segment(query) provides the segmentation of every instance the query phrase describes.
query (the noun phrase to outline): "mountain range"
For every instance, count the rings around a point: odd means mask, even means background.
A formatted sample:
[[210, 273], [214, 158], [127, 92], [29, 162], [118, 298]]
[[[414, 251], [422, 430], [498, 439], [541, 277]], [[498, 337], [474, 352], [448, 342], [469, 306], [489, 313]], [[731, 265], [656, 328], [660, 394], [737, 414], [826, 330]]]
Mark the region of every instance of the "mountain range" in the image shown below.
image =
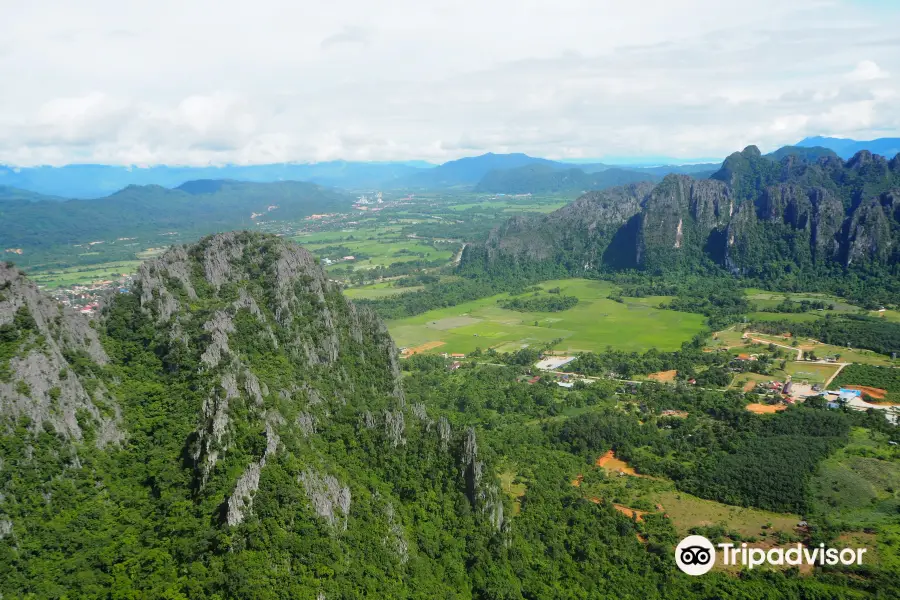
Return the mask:
[[293, 181], [262, 183], [225, 180], [198, 180], [184, 183], [177, 188], [171, 189], [156, 185], [132, 185], [100, 199], [58, 201], [27, 192], [0, 190], [0, 236], [4, 247], [19, 247], [38, 250], [52, 246], [89, 242], [94, 240], [134, 236], [143, 233], [157, 234], [169, 230], [202, 234], [223, 230], [248, 227], [257, 220], [302, 218], [311, 214], [349, 210], [353, 200], [350, 195], [311, 183]]
[[[591, 185], [592, 180], [572, 170], [576, 169], [588, 175], [614, 169], [662, 177], [670, 173], [688, 174], [703, 177], [718, 169], [718, 163], [674, 164], [652, 166], [610, 165], [599, 162], [574, 163], [529, 156], [521, 153], [503, 154], [486, 153], [482, 155], [454, 160], [436, 166], [424, 161], [370, 162], [332, 161], [317, 163], [284, 163], [246, 166], [236, 165], [198, 167], [164, 166], [145, 167], [80, 164], [61, 166], [16, 167], [0, 165], [0, 197], [23, 193], [2, 190], [13, 188], [59, 198], [93, 198], [104, 197], [130, 185], [158, 185], [170, 188], [198, 179], [225, 179], [253, 182], [303, 181], [350, 190], [395, 189], [423, 190], [428, 189], [468, 188], [489, 189], [497, 193], [519, 193], [532, 184], [531, 192], [576, 191], [618, 180], [614, 175]], [[796, 148], [822, 148], [846, 159], [861, 150], [891, 157], [900, 151], [900, 138], [889, 138], [867, 141], [811, 136], [797, 143]], [[490, 173], [494, 171], [516, 170], [529, 165], [546, 167], [547, 171], [539, 178], [534, 172]], [[571, 172], [565, 176], [549, 173], [549, 168]], [[619, 174], [619, 184], [633, 177]], [[497, 188], [503, 182], [506, 189]], [[489, 174], [490, 178], [479, 185]]]
[[867, 141], [860, 141], [842, 138], [815, 136], [806, 138], [795, 144], [801, 147], [820, 147], [829, 149], [845, 160], [850, 158], [857, 153], [865, 150], [875, 154], [892, 157], [900, 152], [900, 138], [883, 138]]
[[389, 185], [395, 181], [430, 169], [422, 161], [381, 163], [366, 162], [331, 161], [311, 164], [277, 164], [242, 166], [238, 165], [199, 167], [155, 166], [146, 168], [103, 165], [68, 165], [60, 167], [45, 166], [16, 168], [0, 165], [0, 186], [18, 188], [46, 195], [80, 199], [104, 197], [130, 185], [156, 185], [169, 188], [176, 187], [188, 181], [202, 179], [225, 179], [252, 182], [305, 181], [325, 186], [352, 189], [366, 189]]
[[708, 180], [670, 173], [658, 184], [643, 182], [585, 194], [571, 204], [540, 218], [515, 217], [493, 232], [482, 246], [469, 245], [463, 256], [463, 269], [517, 269], [534, 272], [553, 270], [574, 274], [611, 269], [634, 268], [657, 272], [697, 269], [708, 263], [744, 276], [776, 278], [814, 272], [818, 268], [843, 268], [870, 265], [877, 268], [894, 268], [900, 258], [900, 154], [890, 160], [863, 150], [846, 161], [824, 150], [783, 153], [779, 161], [775, 156], [763, 156], [754, 145], [728, 157]]

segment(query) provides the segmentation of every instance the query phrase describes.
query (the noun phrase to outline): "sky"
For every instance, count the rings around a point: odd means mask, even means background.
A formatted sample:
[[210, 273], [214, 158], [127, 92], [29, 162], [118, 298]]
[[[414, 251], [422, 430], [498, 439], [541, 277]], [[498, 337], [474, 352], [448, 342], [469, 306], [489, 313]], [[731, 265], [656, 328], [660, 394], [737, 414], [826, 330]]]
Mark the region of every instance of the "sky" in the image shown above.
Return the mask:
[[345, 160], [378, 161], [419, 159], [437, 162], [488, 152], [519, 152], [560, 159], [720, 158], [751, 143], [767, 151], [815, 134], [862, 139], [900, 136], [900, 2], [831, 0], [675, 1], [533, 0], [331, 0], [324, 2], [265, 0], [115, 0], [0, 0], [0, 82], [0, 163], [23, 166], [73, 163], [202, 165]]

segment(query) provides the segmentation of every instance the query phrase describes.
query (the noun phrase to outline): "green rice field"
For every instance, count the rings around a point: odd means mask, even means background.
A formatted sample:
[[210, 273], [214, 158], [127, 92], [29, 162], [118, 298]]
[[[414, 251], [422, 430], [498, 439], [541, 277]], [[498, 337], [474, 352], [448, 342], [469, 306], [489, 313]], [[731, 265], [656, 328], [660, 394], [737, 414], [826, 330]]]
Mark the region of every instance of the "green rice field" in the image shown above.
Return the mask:
[[606, 298], [616, 287], [607, 282], [579, 279], [545, 281], [541, 286], [544, 290], [560, 286], [562, 294], [579, 297], [579, 303], [571, 309], [553, 313], [526, 313], [499, 308], [498, 301], [510, 297], [505, 293], [448, 308], [432, 310], [420, 315], [388, 322], [388, 327], [399, 347], [414, 347], [428, 343], [441, 342], [432, 352], [471, 352], [477, 347], [484, 349], [493, 348], [501, 352], [512, 352], [529, 345], [542, 345], [558, 338], [564, 339], [555, 349], [568, 352], [601, 351], [608, 347], [631, 351], [641, 351], [654, 347], [664, 350], [674, 350], [704, 328], [702, 315], [665, 310], [656, 308], [666, 297], [629, 298], [622, 304]]

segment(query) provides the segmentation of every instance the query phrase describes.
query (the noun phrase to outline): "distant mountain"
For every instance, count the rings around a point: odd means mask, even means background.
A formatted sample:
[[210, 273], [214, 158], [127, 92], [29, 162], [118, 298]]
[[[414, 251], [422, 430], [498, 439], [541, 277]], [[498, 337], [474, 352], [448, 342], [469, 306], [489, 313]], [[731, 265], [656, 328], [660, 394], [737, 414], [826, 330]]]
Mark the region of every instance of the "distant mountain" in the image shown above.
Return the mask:
[[463, 257], [462, 269], [472, 272], [515, 269], [551, 275], [634, 267], [653, 272], [681, 271], [716, 265], [735, 274], [774, 279], [850, 267], [874, 271], [895, 268], [900, 259], [900, 155], [890, 160], [863, 150], [846, 162], [826, 152], [785, 152], [781, 160], [763, 156], [754, 145], [729, 156], [711, 179], [703, 180], [670, 173], [659, 185], [637, 184], [589, 193], [551, 214], [533, 219], [515, 218], [493, 232], [484, 246], [469, 245]]
[[588, 173], [578, 168], [561, 169], [554, 165], [542, 163], [536, 163], [510, 169], [497, 169], [489, 171], [474, 188], [474, 192], [515, 194], [528, 193], [584, 192], [590, 190], [600, 190], [619, 185], [641, 181], [658, 181], [659, 177], [651, 173], [615, 168], [608, 168], [600, 172]]
[[779, 161], [789, 155], [795, 155], [811, 161], [815, 161], [822, 157], [838, 157], [838, 155], [834, 150], [820, 146], [785, 146], [764, 156]]
[[12, 201], [19, 200], [23, 200], [31, 202], [46, 201], [61, 201], [66, 199], [60, 197], [44, 195], [26, 190], [7, 186], [0, 186], [0, 202], [8, 200]]
[[430, 171], [433, 167], [424, 168], [428, 163], [414, 162], [418, 166], [402, 163], [381, 163], [332, 161], [312, 164], [295, 164], [291, 163], [243, 166], [238, 165], [201, 167], [154, 166], [146, 168], [103, 165], [69, 165], [61, 167], [42, 166], [16, 169], [0, 166], [0, 186], [10, 186], [38, 193], [69, 198], [96, 198], [105, 196], [130, 185], [160, 185], [164, 187], [175, 187], [187, 181], [202, 179], [227, 179], [258, 182], [291, 181], [309, 181], [317, 184], [348, 189], [372, 189], [387, 186], [393, 181], [420, 172]]
[[547, 159], [532, 157], [522, 153], [504, 154], [487, 153], [476, 157], [468, 157], [448, 162], [429, 170], [420, 172], [393, 182], [395, 187], [423, 188], [446, 188], [460, 186], [475, 186], [491, 170], [510, 169], [536, 164], [567, 169], [572, 166]]
[[4, 245], [24, 249], [26, 260], [33, 250], [141, 234], [157, 234], [169, 231], [190, 232], [200, 234], [232, 229], [252, 227], [256, 220], [285, 220], [301, 218], [314, 213], [349, 209], [353, 200], [351, 196], [310, 183], [300, 182], [255, 183], [224, 180], [204, 180], [184, 183], [180, 188], [171, 189], [156, 185], [129, 186], [107, 197], [92, 200], [34, 201], [24, 198], [0, 202], [0, 237]]
[[806, 138], [797, 143], [796, 146], [803, 147], [820, 147], [829, 149], [845, 160], [864, 150], [890, 158], [900, 153], [900, 138], [883, 138], [867, 141], [859, 141], [851, 139], [815, 136]]
[[706, 178], [719, 169], [721, 163], [697, 163], [699, 164], [667, 165], [648, 167], [627, 167], [628, 169], [644, 173], [649, 173], [661, 178], [671, 173], [690, 175], [696, 178]]

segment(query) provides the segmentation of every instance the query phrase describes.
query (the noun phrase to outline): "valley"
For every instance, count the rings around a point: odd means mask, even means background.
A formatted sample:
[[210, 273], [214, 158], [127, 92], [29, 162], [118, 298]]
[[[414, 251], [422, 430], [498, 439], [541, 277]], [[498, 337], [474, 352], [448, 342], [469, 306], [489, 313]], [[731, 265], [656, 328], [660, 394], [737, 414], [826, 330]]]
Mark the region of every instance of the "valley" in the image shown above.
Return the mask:
[[[694, 228], [665, 251], [635, 225], [632, 200], [647, 212], [686, 180], [680, 177], [603, 192], [510, 196], [464, 190], [364, 193], [292, 218], [251, 218], [253, 230], [202, 236], [200, 228], [138, 236], [115, 230], [108, 238], [16, 256], [23, 270], [4, 263], [0, 303], [0, 393], [13, 400], [0, 409], [8, 432], [0, 437], [0, 568], [13, 574], [1, 593], [23, 586], [40, 596], [59, 596], [74, 571], [90, 576], [75, 589], [192, 590], [197, 597], [223, 590], [326, 590], [330, 596], [441, 597], [464, 588], [480, 599], [516, 585], [533, 597], [551, 597], [553, 588], [615, 591], [655, 580], [666, 596], [692, 597], [690, 583], [671, 566], [670, 549], [686, 534], [769, 548], [843, 542], [866, 545], [874, 562], [861, 569], [783, 571], [764, 588], [782, 595], [889, 588], [898, 564], [898, 432], [900, 319], [890, 276], [873, 282], [886, 263], [868, 263], [839, 275], [829, 266], [803, 267], [788, 281], [730, 271], [699, 252]], [[716, 568], [708, 580], [713, 597], [731, 597], [744, 581], [736, 570]], [[132, 567], [119, 580], [74, 558], [53, 559], [46, 549], [51, 539], [71, 556]], [[189, 568], [159, 579], [153, 557]], [[144, 534], [140, 541], [117, 537], [123, 518]], [[619, 261], [631, 249], [654, 257], [655, 265]], [[626, 561], [625, 570], [593, 572], [611, 561]]]
[[36, 2], [10, 4], [0, 24], [0, 225], [0, 600], [900, 600], [900, 34], [900, 3], [868, 0], [632, 2], [284, 2]]

